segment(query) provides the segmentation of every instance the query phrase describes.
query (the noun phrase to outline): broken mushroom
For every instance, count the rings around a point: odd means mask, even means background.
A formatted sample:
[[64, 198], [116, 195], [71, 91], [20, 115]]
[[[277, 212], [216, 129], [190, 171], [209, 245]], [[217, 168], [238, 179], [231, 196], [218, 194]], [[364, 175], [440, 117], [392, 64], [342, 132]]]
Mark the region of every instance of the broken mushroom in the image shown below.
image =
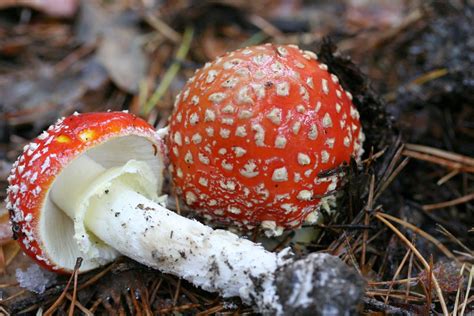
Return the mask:
[[[257, 305], [260, 311], [282, 314], [291, 310], [309, 311], [324, 304], [316, 300], [318, 291], [313, 288], [311, 279], [321, 279], [324, 284], [331, 280], [340, 285], [347, 274], [354, 275], [342, 262], [338, 261], [344, 273], [335, 270], [335, 265], [317, 264], [330, 255], [314, 254], [301, 261], [293, 260], [287, 249], [277, 254], [268, 251], [259, 245], [224, 230], [214, 230], [194, 220], [183, 217], [168, 210], [159, 204], [157, 194], [161, 189], [164, 160], [161, 135], [141, 119], [126, 113], [109, 112], [105, 113], [76, 114], [58, 122], [25, 147], [23, 153], [15, 163], [8, 180], [7, 203], [15, 235], [24, 251], [44, 267], [55, 271], [68, 273], [72, 271], [77, 257], [83, 257], [81, 273], [112, 261], [121, 254], [161, 271], [179, 276], [208, 291], [218, 292], [225, 297], [239, 296], [244, 302]], [[361, 296], [357, 295], [356, 299], [347, 300], [341, 305], [344, 310], [351, 309]], [[291, 280], [277, 279], [277, 275], [291, 275]], [[330, 274], [321, 274], [322, 268], [331, 269]], [[358, 293], [362, 293], [359, 286], [354, 285]]]
[[[60, 120], [23, 148], [23, 153], [14, 164], [8, 179], [10, 185], [7, 190], [7, 204], [15, 236], [26, 253], [35, 258], [42, 266], [52, 270], [71, 272], [78, 256], [85, 256], [81, 270], [89, 270], [111, 261], [117, 257], [118, 252], [100, 240], [95, 233], [91, 234], [85, 227], [86, 209], [81, 203], [90, 203], [90, 199], [94, 195], [107, 194], [107, 187], [112, 185], [112, 180], [128, 177], [135, 190], [153, 199], [161, 189], [163, 164], [162, 143], [154, 130], [144, 121], [132, 115], [120, 112], [112, 113], [75, 114], [65, 119]], [[98, 174], [110, 177], [103, 184], [93, 181]], [[91, 197], [82, 196], [83, 191], [87, 191]], [[100, 193], [99, 186], [105, 187]], [[71, 204], [60, 205], [65, 201]], [[74, 176], [70, 180], [66, 176]], [[138, 157], [140, 161], [132, 160]], [[98, 188], [92, 186], [95, 182]]]
[[320, 213], [319, 208], [332, 198], [342, 174], [335, 171], [328, 176], [321, 176], [323, 172], [335, 169], [350, 160], [351, 156], [359, 159], [362, 153], [363, 134], [357, 109], [353, 106], [351, 94], [343, 89], [336, 75], [330, 73], [327, 66], [319, 61], [314, 53], [301, 50], [293, 45], [279, 45], [267, 44], [241, 49], [227, 54], [204, 66], [190, 79], [176, 100], [175, 110], [170, 120], [169, 147], [173, 182], [187, 204], [208, 217], [248, 226], [259, 225], [277, 234], [285, 228], [299, 227], [304, 221], [316, 222]]

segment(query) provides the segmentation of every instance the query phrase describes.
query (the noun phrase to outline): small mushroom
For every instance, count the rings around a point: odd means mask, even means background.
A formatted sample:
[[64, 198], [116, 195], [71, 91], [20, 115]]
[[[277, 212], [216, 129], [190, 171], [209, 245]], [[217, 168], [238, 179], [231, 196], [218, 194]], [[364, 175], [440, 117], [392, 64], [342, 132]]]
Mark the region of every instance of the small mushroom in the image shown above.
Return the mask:
[[343, 89], [337, 77], [329, 72], [326, 65], [318, 61], [316, 54], [308, 51], [302, 51], [293, 45], [279, 45], [268, 44], [237, 50], [208, 63], [191, 78], [176, 101], [174, 112], [170, 120], [169, 144], [171, 168], [174, 184], [188, 205], [209, 217], [242, 225], [260, 225], [276, 234], [287, 228], [298, 227], [305, 221], [317, 221], [319, 210], [333, 195], [342, 176], [341, 172], [332, 172], [330, 176], [321, 176], [322, 172], [336, 169], [352, 157], [359, 159], [363, 152], [362, 143], [364, 138], [357, 109], [353, 106], [351, 94]]
[[[8, 180], [7, 203], [15, 235], [24, 251], [45, 268], [62, 273], [71, 273], [78, 256], [83, 258], [81, 273], [112, 261], [121, 254], [161, 271], [179, 276], [206, 290], [220, 293], [224, 297], [239, 296], [244, 302], [257, 305], [260, 311], [281, 314], [288, 310], [311, 311], [320, 303], [312, 297], [314, 291], [303, 267], [314, 266], [292, 259], [287, 249], [277, 254], [268, 251], [259, 245], [225, 230], [214, 230], [194, 220], [183, 217], [166, 209], [158, 203], [164, 165], [162, 131], [155, 132], [151, 126], [133, 115], [120, 112], [76, 114], [58, 122], [25, 147], [23, 153], [15, 163]], [[292, 275], [295, 290], [289, 290], [287, 280], [277, 279], [277, 275]], [[331, 272], [330, 279], [338, 283], [339, 272]], [[316, 264], [317, 254], [304, 259]], [[356, 301], [351, 300], [347, 308], [353, 307]], [[310, 271], [320, 271], [317, 264]]]

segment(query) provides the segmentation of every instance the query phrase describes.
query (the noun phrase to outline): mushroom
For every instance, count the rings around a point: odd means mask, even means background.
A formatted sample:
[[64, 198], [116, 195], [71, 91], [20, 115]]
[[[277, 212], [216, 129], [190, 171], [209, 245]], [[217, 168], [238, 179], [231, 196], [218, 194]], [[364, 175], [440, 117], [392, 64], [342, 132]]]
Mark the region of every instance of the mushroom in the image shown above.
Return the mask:
[[[133, 115], [120, 112], [76, 114], [59, 121], [25, 147], [23, 153], [15, 163], [8, 180], [7, 201], [14, 233], [24, 251], [45, 268], [62, 273], [71, 273], [78, 256], [84, 258], [79, 272], [88, 271], [112, 261], [121, 254], [166, 273], [174, 274], [206, 290], [220, 293], [224, 297], [239, 296], [245, 303], [256, 304], [260, 311], [281, 314], [288, 310], [312, 311], [319, 302], [313, 298], [312, 277], [332, 281], [340, 285], [340, 272], [329, 274], [329, 278], [319, 273], [327, 255], [314, 254], [301, 261], [294, 260], [287, 249], [279, 253], [269, 252], [261, 246], [227, 231], [215, 230], [196, 221], [179, 215], [161, 206], [157, 194], [161, 189], [164, 162], [162, 138], [164, 131], [155, 132], [151, 126]], [[294, 290], [288, 287], [288, 281], [278, 275], [290, 275]], [[352, 307], [356, 301], [350, 299], [343, 308]], [[333, 269], [335, 265], [331, 264], [325, 268]]]
[[[107, 195], [109, 190], [114, 193], [109, 187], [114, 179], [127, 178], [134, 189], [153, 200], [157, 199], [157, 192], [161, 191], [164, 147], [154, 129], [144, 121], [130, 114], [110, 112], [106, 113], [74, 114], [65, 119], [61, 119], [25, 147], [22, 154], [13, 165], [8, 181], [6, 206], [10, 213], [14, 235], [26, 253], [35, 259], [43, 267], [61, 272], [72, 272], [77, 257], [84, 256], [81, 271], [90, 270], [115, 259], [120, 253], [100, 240], [100, 233], [87, 229], [84, 224], [86, 220], [86, 206], [80, 203], [90, 203], [95, 195]], [[118, 214], [110, 213], [110, 217], [125, 222]], [[102, 178], [94, 182], [95, 176], [100, 174]]]
[[321, 207], [334, 197], [334, 193], [342, 176], [341, 172], [326, 172], [337, 168], [354, 157], [358, 160], [363, 153], [362, 144], [364, 138], [357, 109], [353, 106], [351, 94], [342, 87], [336, 75], [329, 73], [327, 65], [319, 62], [314, 52], [304, 51], [293, 45], [279, 45], [267, 44], [241, 49], [227, 54], [204, 66], [189, 80], [176, 100], [175, 109], [170, 121], [169, 146], [172, 177], [177, 190], [191, 208], [196, 209], [210, 219], [215, 219], [249, 227], [259, 224], [271, 234], [280, 234], [284, 228], [298, 227], [305, 221], [314, 222], [318, 220]]

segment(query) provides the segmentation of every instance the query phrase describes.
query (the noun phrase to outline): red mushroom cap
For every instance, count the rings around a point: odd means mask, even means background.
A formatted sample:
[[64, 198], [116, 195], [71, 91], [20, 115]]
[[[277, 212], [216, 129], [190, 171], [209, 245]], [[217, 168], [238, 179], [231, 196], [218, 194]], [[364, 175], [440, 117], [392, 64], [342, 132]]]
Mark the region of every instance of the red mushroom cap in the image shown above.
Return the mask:
[[358, 112], [351, 101], [352, 96], [342, 88], [336, 76], [328, 72], [327, 66], [319, 61], [314, 53], [300, 50], [294, 45], [280, 46], [267, 44], [234, 51], [207, 64], [190, 79], [176, 100], [175, 109], [170, 121], [169, 145], [172, 177], [178, 193], [182, 193], [187, 204], [214, 218], [249, 225], [270, 221], [281, 227], [298, 227], [318, 206], [322, 197], [335, 190], [338, 176], [319, 177], [320, 172], [331, 170], [350, 160], [350, 156], [361, 157], [363, 136]]
[[[40, 135], [29, 144], [24, 147], [23, 153], [14, 164], [8, 179], [9, 183], [6, 202], [10, 215], [14, 235], [25, 252], [45, 268], [59, 272], [70, 272], [74, 265], [75, 257], [68, 265], [60, 261], [64, 259], [58, 249], [61, 245], [70, 243], [70, 249], [74, 250], [75, 241], [72, 236], [58, 236], [62, 233], [71, 232], [73, 223], [57, 209], [49, 199], [49, 191], [56, 177], [67, 164], [79, 155], [87, 151], [89, 155], [94, 156], [106, 166], [112, 166], [128, 160], [137, 155], [146, 156], [153, 170], [160, 173], [163, 166], [162, 156], [163, 146], [153, 127], [134, 115], [122, 112], [108, 112], [102, 113], [74, 114], [58, 122]], [[85, 260], [80, 270], [92, 269], [96, 264]], [[67, 218], [68, 222], [54, 222], [58, 217]], [[148, 148], [136, 148], [148, 144]], [[58, 237], [57, 244], [52, 239]], [[109, 155], [103, 153], [111, 151]], [[152, 159], [155, 155], [159, 159]], [[43, 213], [50, 212], [48, 216]]]

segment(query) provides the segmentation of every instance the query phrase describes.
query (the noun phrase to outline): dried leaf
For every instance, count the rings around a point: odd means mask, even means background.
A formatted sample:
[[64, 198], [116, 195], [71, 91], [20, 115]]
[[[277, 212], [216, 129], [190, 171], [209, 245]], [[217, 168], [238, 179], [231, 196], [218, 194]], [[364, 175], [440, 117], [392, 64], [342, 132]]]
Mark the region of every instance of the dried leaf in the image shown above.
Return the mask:
[[[459, 268], [453, 260], [449, 262], [439, 262], [434, 265], [433, 269], [433, 273], [437, 280], [442, 291], [446, 293], [451, 293], [456, 292], [462, 279], [462, 277], [459, 272]], [[420, 281], [424, 284], [425, 288], [433, 288], [429, 286], [430, 279], [428, 271], [424, 270], [418, 276]]]
[[27, 75], [20, 75], [14, 74], [7, 77], [6, 82], [0, 90], [0, 99], [2, 103], [3, 110], [6, 114], [9, 122], [12, 125], [31, 123], [40, 128], [49, 123], [51, 119], [55, 119], [61, 111], [64, 106], [76, 103], [86, 92], [97, 89], [103, 85], [107, 79], [106, 73], [99, 63], [92, 58], [87, 59], [79, 62], [59, 74], [52, 65], [45, 65], [39, 69], [34, 71]]
[[134, 93], [138, 92], [138, 86], [140, 81], [145, 77], [148, 64], [148, 59], [143, 50], [140, 41], [140, 34], [136, 26], [138, 21], [135, 15], [128, 12], [118, 14], [109, 12], [102, 8], [89, 2], [84, 2], [81, 8], [81, 12], [78, 20], [77, 35], [78, 39], [86, 44], [90, 44], [99, 41], [97, 56], [98, 60], [105, 68], [114, 83], [123, 90], [130, 93]]

